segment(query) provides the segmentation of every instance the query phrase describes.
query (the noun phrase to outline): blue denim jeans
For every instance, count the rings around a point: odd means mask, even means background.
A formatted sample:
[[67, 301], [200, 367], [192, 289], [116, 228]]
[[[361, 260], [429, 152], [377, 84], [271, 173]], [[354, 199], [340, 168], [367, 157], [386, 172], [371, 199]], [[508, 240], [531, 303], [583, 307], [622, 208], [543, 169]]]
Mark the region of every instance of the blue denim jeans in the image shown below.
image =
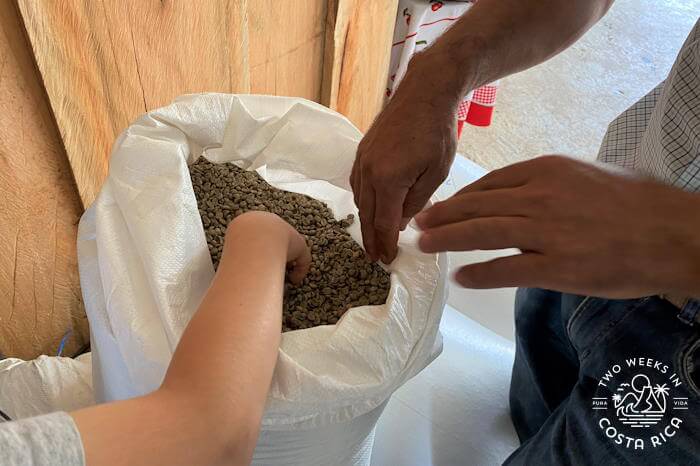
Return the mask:
[[571, 295], [540, 289], [520, 289], [516, 298], [516, 352], [510, 391], [511, 416], [522, 445], [503, 463], [509, 465], [605, 465], [628, 464], [683, 465], [700, 464], [700, 328], [692, 320], [700, 307], [700, 303], [693, 301], [681, 312], [670, 303], [657, 297], [627, 300], [613, 300]]

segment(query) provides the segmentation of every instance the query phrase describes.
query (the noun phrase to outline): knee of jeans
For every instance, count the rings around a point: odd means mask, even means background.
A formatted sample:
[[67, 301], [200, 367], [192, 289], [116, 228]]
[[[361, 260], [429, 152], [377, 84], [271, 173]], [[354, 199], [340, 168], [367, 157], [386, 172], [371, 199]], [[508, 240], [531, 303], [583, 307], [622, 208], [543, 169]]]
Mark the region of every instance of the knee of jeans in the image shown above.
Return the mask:
[[534, 288], [522, 288], [517, 290], [515, 302], [514, 316], [516, 336], [530, 335], [535, 328], [539, 328], [548, 321], [554, 307], [558, 306], [560, 293]]

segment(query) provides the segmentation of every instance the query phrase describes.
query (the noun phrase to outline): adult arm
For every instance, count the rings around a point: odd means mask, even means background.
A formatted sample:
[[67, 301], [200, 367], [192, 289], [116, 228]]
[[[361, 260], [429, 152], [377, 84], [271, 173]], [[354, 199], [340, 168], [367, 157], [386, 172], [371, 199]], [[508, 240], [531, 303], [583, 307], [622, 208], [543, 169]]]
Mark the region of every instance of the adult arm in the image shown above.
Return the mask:
[[199, 309], [187, 327], [177, 347], [161, 388], [146, 396], [85, 409], [72, 413], [82, 439], [88, 465], [140, 465], [165, 464], [172, 465], [249, 464], [259, 432], [259, 425], [276, 361], [280, 339], [282, 299], [286, 263], [293, 262], [290, 280], [300, 282], [310, 265], [310, 254], [303, 238], [289, 225], [273, 214], [257, 212], [246, 214], [234, 220], [228, 228], [222, 260], [215, 277]]
[[460, 20], [427, 50], [416, 55], [410, 62], [407, 73], [394, 95], [360, 143], [350, 181], [359, 210], [365, 248], [372, 259], [390, 263], [397, 254], [398, 231], [420, 210], [447, 175], [456, 149], [456, 110], [461, 99], [469, 91], [494, 80], [536, 65], [565, 49], [602, 17], [613, 0], [480, 0], [464, 14]]

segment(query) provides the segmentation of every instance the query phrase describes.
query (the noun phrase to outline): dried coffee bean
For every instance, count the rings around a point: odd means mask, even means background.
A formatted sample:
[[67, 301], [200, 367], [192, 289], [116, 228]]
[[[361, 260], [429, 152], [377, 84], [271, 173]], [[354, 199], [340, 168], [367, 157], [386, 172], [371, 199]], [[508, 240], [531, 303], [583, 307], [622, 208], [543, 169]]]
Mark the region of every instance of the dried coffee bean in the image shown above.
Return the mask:
[[389, 274], [377, 264], [370, 263], [361, 247], [354, 241], [345, 229], [355, 221], [352, 214], [338, 222], [329, 208], [321, 202], [305, 195], [283, 191], [272, 187], [255, 172], [246, 171], [232, 164], [213, 164], [201, 156], [190, 168], [192, 183], [211, 257], [216, 269], [220, 260], [226, 227], [236, 217], [250, 210], [270, 211], [279, 215], [298, 230], [306, 239], [312, 251], [312, 262], [309, 273], [300, 286], [285, 283], [282, 332], [335, 323], [351, 306], [383, 304], [387, 299], [390, 283]]

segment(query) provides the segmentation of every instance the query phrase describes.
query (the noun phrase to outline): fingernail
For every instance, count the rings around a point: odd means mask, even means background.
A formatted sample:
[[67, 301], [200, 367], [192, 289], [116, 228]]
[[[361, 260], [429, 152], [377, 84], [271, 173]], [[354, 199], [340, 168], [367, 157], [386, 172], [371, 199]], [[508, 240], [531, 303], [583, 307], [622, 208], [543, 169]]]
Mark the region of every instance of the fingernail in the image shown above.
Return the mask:
[[418, 213], [414, 218], [419, 227], [423, 230], [425, 223], [427, 215], [425, 211]]
[[453, 275], [453, 279], [456, 283], [465, 288], [474, 288], [474, 283], [468, 275], [460, 270], [457, 270]]
[[419, 237], [418, 242], [418, 247], [422, 252], [427, 253], [431, 252], [428, 247], [429, 243], [429, 237], [426, 233], [422, 233]]

